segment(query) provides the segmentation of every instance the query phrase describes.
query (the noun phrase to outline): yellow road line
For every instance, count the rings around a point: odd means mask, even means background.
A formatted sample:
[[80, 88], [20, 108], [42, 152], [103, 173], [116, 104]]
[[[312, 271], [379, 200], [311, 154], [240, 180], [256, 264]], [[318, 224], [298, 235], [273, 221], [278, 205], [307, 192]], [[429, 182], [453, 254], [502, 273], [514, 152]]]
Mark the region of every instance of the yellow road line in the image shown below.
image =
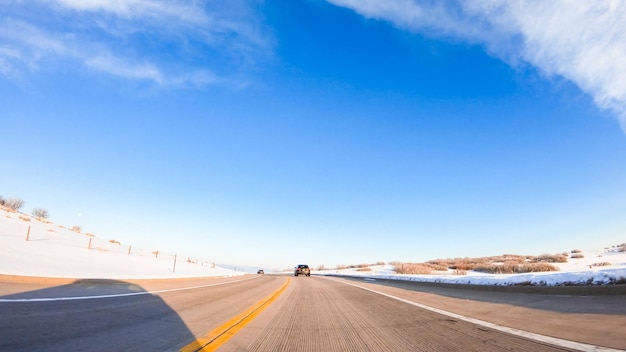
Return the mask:
[[200, 351], [205, 352], [214, 351], [225, 343], [263, 311], [285, 291], [290, 282], [290, 278], [287, 278], [286, 282], [278, 289], [240, 314], [234, 317], [219, 327], [208, 333], [205, 337], [200, 338], [179, 350], [182, 352], [196, 352]]

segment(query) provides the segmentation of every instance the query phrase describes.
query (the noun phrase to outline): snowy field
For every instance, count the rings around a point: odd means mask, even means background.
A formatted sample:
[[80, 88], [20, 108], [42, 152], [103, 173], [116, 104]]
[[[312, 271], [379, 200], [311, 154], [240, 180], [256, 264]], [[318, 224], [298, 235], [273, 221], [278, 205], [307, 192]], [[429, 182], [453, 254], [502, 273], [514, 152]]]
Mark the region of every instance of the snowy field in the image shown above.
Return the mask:
[[[448, 274], [426, 275], [399, 275], [394, 273], [392, 265], [372, 266], [370, 271], [359, 271], [355, 269], [312, 271], [317, 274], [360, 276], [375, 279], [390, 279], [425, 282], [457, 284], [494, 285], [503, 285], [503, 286], [520, 284], [553, 286], [558, 285], [586, 285], [590, 284], [597, 285], [609, 284], [616, 281], [626, 282], [626, 252], [619, 252], [613, 247], [600, 250], [590, 251], [583, 251], [584, 258], [576, 259], [569, 258], [567, 263], [554, 263], [560, 270], [555, 272], [543, 272], [519, 274], [490, 274], [468, 271], [466, 275], [455, 275], [451, 270]], [[598, 262], [611, 263], [607, 266], [592, 266]]]
[[[112, 241], [107, 241], [50, 223], [41, 222], [31, 218], [27, 215], [0, 210], [0, 274], [8, 275], [71, 278], [132, 279], [201, 277], [210, 276], [227, 276], [242, 275], [246, 273], [220, 267], [209, 261], [179, 256], [173, 253], [165, 253], [135, 248]], [[322, 274], [361, 276], [367, 278], [392, 279], [444, 283], [496, 285], [508, 285], [526, 283], [538, 285], [587, 284], [603, 284], [626, 279], [626, 252], [617, 252], [616, 243], [597, 250], [582, 250], [583, 258], [577, 259], [570, 258], [567, 263], [557, 263], [560, 271], [554, 272], [519, 274], [487, 274], [468, 271], [466, 275], [455, 275], [451, 273], [436, 275], [396, 275], [390, 265], [373, 266], [367, 271], [358, 271], [354, 269], [318, 271], [312, 270], [313, 274]], [[593, 266], [597, 263], [609, 263], [604, 266]]]
[[29, 222], [24, 220], [29, 215], [0, 211], [0, 274], [8, 275], [71, 278], [133, 279], [172, 278], [243, 275], [244, 272], [222, 268], [209, 261], [186, 257], [171, 253], [142, 249], [101, 239], [50, 223], [44, 223], [31, 218]]

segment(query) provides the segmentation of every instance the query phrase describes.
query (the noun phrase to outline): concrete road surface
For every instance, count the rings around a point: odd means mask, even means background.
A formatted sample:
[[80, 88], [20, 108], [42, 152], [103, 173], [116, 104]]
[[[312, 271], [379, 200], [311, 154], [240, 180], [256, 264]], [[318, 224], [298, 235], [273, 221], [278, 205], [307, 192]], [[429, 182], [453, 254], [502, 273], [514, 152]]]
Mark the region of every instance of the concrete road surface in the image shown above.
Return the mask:
[[[510, 292], [493, 292], [401, 283], [318, 277], [296, 277], [265, 275], [243, 277], [167, 280], [137, 280], [129, 281], [24, 279], [0, 276], [0, 350], [23, 351], [110, 351], [114, 350], [145, 351], [211, 350], [228, 351], [545, 351], [626, 349], [626, 294], [604, 295], [534, 294]], [[533, 333], [576, 342], [572, 344], [555, 344], [549, 339], [537, 339]], [[468, 322], [465, 316], [497, 324], [493, 326]], [[508, 329], [520, 329], [522, 334], [511, 333]], [[434, 312], [430, 307], [454, 314]]]

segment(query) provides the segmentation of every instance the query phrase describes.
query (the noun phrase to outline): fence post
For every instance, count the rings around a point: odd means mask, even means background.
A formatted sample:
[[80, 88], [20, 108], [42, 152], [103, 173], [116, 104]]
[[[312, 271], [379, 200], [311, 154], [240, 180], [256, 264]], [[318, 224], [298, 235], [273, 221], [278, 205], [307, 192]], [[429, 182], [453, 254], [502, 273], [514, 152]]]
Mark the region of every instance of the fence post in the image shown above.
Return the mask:
[[173, 271], [171, 272], [175, 272], [176, 264], [177, 254], [175, 254], [174, 256], [174, 260]]
[[92, 240], [91, 236], [89, 239], [88, 248], [89, 249], [91, 249]]
[[128, 253], [130, 256], [131, 252], [131, 245], [129, 245]]
[[31, 227], [29, 224], [26, 237], [26, 241], [29, 241], [29, 238]]

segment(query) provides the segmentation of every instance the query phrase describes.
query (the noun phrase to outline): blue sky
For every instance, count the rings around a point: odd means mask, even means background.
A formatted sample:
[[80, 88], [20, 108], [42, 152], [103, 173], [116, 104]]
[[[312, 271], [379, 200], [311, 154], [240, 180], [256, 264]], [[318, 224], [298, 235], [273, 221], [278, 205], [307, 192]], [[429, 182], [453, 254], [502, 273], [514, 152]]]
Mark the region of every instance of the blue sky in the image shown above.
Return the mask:
[[626, 5], [620, 2], [508, 1], [429, 2], [413, 1], [169, 1], [141, 0], [97, 1], [60, 0], [54, 1], [4, 1], [0, 6], [0, 117], [4, 149], [0, 164], [0, 194], [5, 198], [18, 197], [25, 201], [23, 211], [46, 207], [53, 221], [130, 245], [238, 265], [285, 268], [304, 262], [314, 266], [497, 255], [502, 253], [537, 254], [614, 245], [626, 241], [626, 46]]

